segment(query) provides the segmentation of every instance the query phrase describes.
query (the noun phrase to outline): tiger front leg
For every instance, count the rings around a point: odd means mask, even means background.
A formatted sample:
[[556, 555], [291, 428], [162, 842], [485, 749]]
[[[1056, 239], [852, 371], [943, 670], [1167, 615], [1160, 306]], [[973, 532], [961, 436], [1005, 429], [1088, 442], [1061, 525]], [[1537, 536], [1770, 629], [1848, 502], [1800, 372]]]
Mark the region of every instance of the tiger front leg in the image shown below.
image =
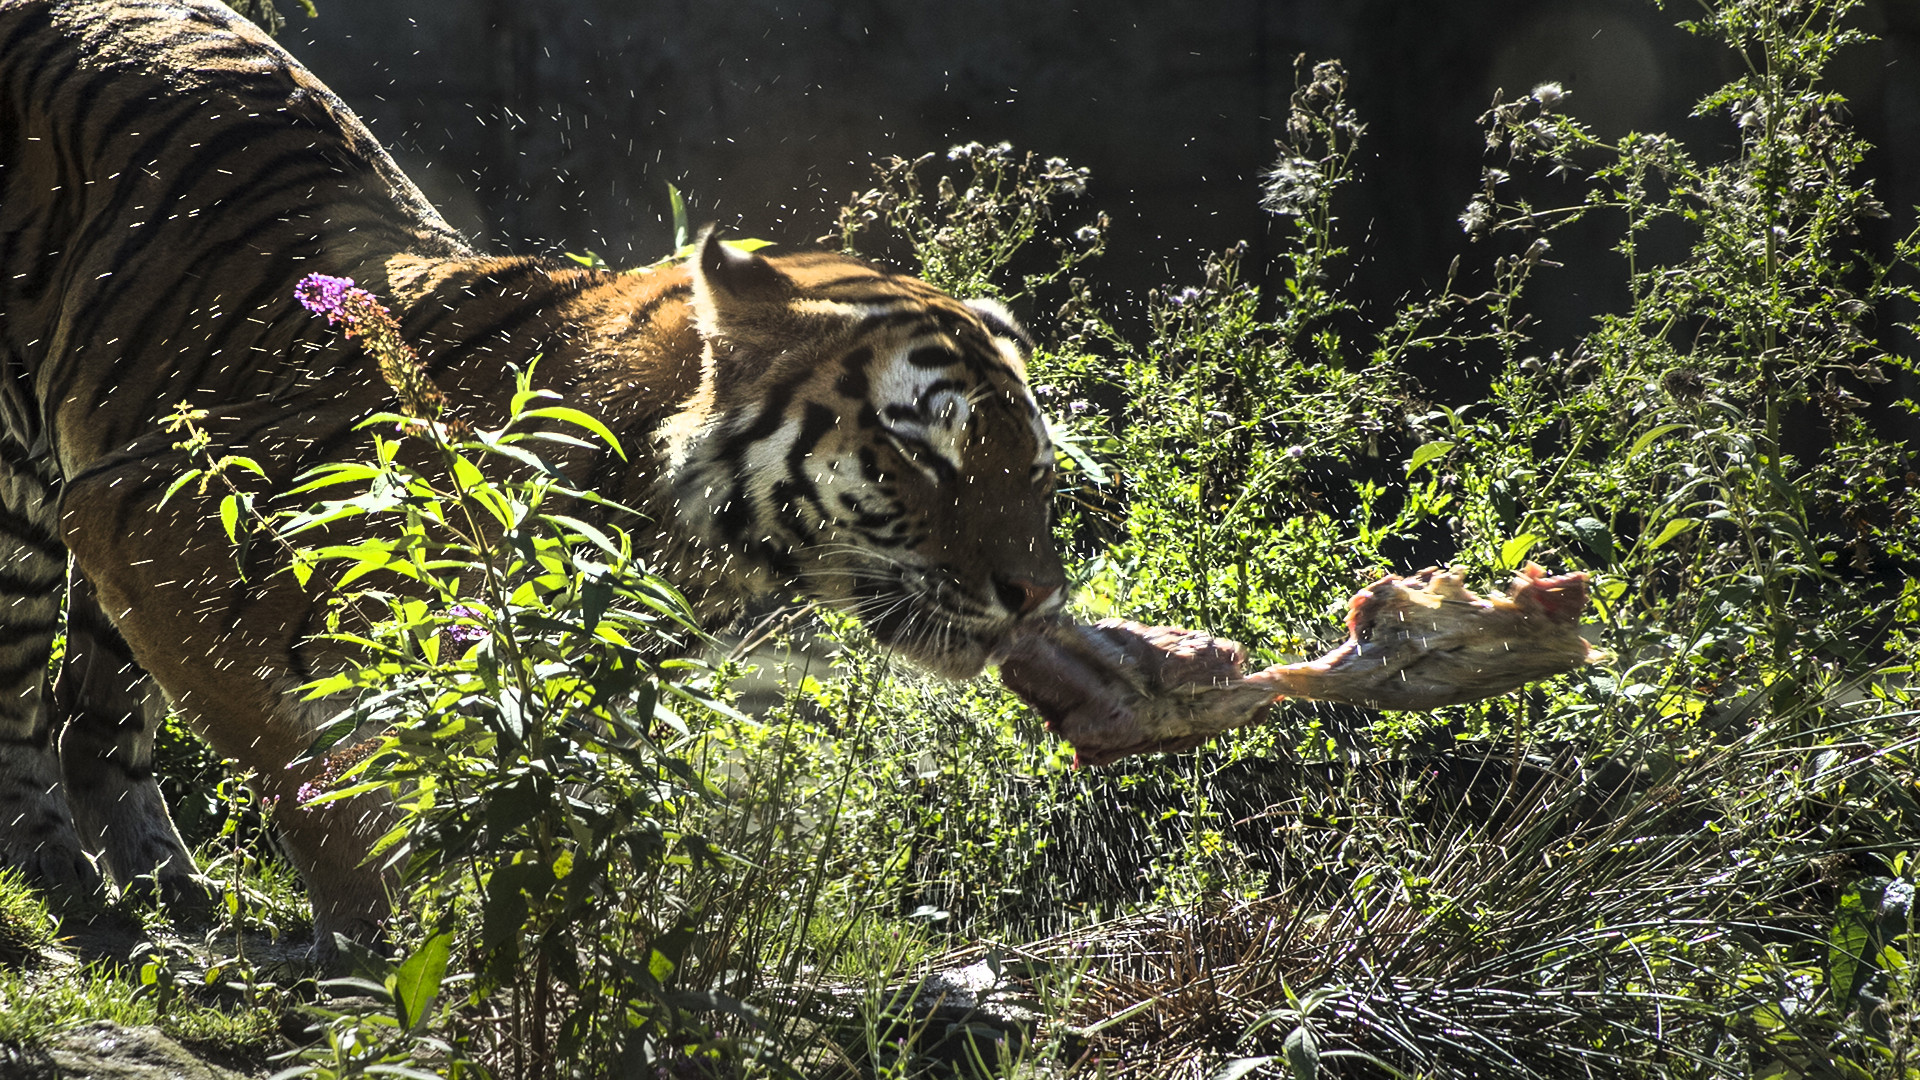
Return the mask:
[[0, 869], [14, 870], [31, 883], [69, 896], [94, 895], [101, 884], [100, 876], [87, 856], [66, 802], [58, 760], [49, 728], [35, 728], [31, 707], [23, 711], [11, 696], [0, 712]]
[[65, 585], [67, 553], [57, 537], [54, 500], [43, 477], [16, 444], [0, 438], [0, 592], [6, 599], [0, 606], [0, 867], [16, 870], [32, 883], [67, 894], [92, 894], [101, 880], [85, 851], [69, 810], [59, 764], [47, 683], [52, 644], [60, 626], [61, 595]]
[[62, 719], [60, 755], [68, 802], [78, 830], [122, 888], [135, 892], [150, 892], [171, 911], [188, 913], [209, 911], [218, 894], [197, 869], [173, 822], [153, 772], [154, 736], [167, 711], [164, 698], [95, 603], [91, 587], [77, 575], [70, 583], [67, 645], [54, 688], [54, 713]]

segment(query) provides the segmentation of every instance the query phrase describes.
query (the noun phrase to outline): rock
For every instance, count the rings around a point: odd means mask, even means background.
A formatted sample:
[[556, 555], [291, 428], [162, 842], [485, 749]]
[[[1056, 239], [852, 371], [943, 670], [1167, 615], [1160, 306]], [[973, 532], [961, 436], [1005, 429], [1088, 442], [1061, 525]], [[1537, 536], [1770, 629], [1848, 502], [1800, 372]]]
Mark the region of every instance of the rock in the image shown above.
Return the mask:
[[241, 1080], [240, 1075], [202, 1061], [154, 1027], [125, 1027], [109, 1021], [98, 1021], [57, 1034], [41, 1045], [24, 1048], [0, 1046], [0, 1080], [52, 1080], [56, 1078], [83, 1077], [93, 1080]]

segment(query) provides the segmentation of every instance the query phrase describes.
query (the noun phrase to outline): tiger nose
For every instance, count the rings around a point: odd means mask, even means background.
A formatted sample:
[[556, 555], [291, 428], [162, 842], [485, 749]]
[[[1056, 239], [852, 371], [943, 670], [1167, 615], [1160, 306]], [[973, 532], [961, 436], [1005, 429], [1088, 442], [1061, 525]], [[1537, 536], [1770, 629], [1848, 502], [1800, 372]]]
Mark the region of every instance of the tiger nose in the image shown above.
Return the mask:
[[1057, 584], [1041, 584], [1025, 578], [1013, 577], [996, 577], [994, 583], [999, 601], [1010, 611], [1020, 615], [1030, 614], [1048, 601], [1061, 587]]

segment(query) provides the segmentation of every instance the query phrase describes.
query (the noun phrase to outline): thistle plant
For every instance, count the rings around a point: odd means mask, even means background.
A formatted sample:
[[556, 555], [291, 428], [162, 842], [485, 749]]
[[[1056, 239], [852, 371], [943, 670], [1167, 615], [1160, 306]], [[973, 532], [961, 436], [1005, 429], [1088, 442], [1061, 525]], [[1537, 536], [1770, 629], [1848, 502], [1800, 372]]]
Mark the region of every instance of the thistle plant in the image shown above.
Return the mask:
[[[934, 153], [911, 159], [892, 157], [875, 165], [878, 186], [856, 196], [838, 215], [836, 232], [819, 239], [852, 254], [859, 235], [883, 227], [907, 239], [920, 275], [935, 286], [959, 296], [1026, 297], [1068, 275], [1078, 265], [1103, 252], [1109, 220], [1102, 212], [1067, 236], [1051, 236], [1052, 257], [1040, 256], [1035, 267], [1019, 274], [1017, 288], [1007, 287], [1005, 272], [1033, 240], [1051, 230], [1058, 204], [1084, 196], [1090, 172], [1059, 158], [1016, 152], [1010, 145], [972, 142], [951, 147], [945, 156], [952, 170], [939, 172]], [[932, 193], [923, 196], [921, 173], [936, 164]]]

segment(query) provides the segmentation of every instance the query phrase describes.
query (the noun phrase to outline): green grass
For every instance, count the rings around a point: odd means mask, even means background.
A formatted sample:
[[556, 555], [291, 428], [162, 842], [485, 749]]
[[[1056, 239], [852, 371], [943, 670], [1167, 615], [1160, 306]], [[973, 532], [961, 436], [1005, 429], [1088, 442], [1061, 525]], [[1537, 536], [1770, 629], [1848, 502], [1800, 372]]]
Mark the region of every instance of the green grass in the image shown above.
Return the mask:
[[54, 943], [58, 923], [42, 897], [25, 883], [17, 870], [0, 870], [0, 967], [14, 968], [35, 961]]
[[[177, 929], [147, 902], [128, 898], [70, 911], [63, 926], [43, 896], [12, 871], [0, 871], [0, 1042], [23, 1047], [39, 1046], [63, 1031], [102, 1019], [126, 1026], [154, 1026], [195, 1051], [224, 1062], [256, 1067], [284, 1045], [278, 1029], [287, 998], [273, 985], [262, 982], [232, 929], [200, 941], [200, 934]], [[291, 872], [276, 861], [253, 859], [228, 895], [239, 898], [243, 924], [250, 935], [270, 933], [277, 921], [292, 923], [301, 948], [307, 936], [305, 896]], [[134, 954], [82, 962], [75, 957], [97, 954], [105, 942], [124, 941], [135, 925], [150, 943]], [[202, 865], [218, 870], [223, 864], [202, 851]]]
[[42, 1045], [62, 1031], [101, 1019], [125, 1026], [156, 1026], [177, 1040], [204, 1051], [246, 1055], [261, 1061], [278, 1044], [278, 1017], [262, 1009], [237, 1009], [200, 1004], [179, 1004], [163, 1009], [155, 996], [141, 993], [137, 979], [112, 966], [99, 964], [57, 969], [0, 972], [0, 1042], [23, 1046]]

